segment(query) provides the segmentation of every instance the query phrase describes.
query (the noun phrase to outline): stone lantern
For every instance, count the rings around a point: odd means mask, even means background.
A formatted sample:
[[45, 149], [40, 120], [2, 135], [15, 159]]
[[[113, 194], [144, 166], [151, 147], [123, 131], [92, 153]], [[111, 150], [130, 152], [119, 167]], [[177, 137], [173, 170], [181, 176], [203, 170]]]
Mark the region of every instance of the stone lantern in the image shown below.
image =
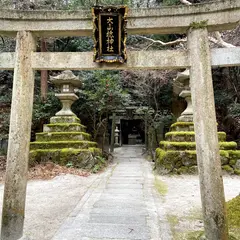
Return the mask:
[[116, 125], [115, 134], [115, 146], [119, 146], [119, 132], [120, 132], [117, 126]]
[[55, 96], [59, 98], [62, 104], [62, 109], [54, 115], [57, 116], [66, 117], [77, 116], [72, 112], [71, 108], [71, 104], [78, 99], [78, 96], [74, 93], [74, 89], [82, 86], [82, 81], [69, 70], [65, 70], [67, 71], [63, 71], [60, 75], [52, 77], [50, 77], [51, 82], [52, 82], [59, 88], [61, 92], [60, 93], [56, 93]]
[[182, 90], [183, 89], [180, 93], [179, 96], [185, 99], [187, 103], [187, 107], [184, 112], [182, 112], [181, 116], [176, 120], [179, 122], [193, 122], [193, 114], [192, 103], [190, 87], [189, 82], [190, 78], [189, 74], [189, 70], [185, 70], [184, 72], [179, 73], [176, 79], [175, 78], [175, 83], [181, 85]]

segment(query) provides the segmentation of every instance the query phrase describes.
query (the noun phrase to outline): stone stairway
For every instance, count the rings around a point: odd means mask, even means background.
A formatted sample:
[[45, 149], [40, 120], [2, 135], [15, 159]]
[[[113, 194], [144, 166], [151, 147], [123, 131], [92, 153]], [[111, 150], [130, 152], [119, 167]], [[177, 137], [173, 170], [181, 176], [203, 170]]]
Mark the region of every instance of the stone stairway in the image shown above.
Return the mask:
[[[153, 176], [150, 165], [141, 154], [141, 147], [133, 146], [129, 147], [123, 147], [116, 149], [114, 164], [104, 175], [98, 182], [92, 186], [57, 232], [52, 240], [113, 240], [129, 240], [133, 239], [137, 240], [158, 240], [162, 239], [167, 240], [171, 239], [168, 225], [165, 226], [164, 231], [160, 232], [161, 223], [159, 222], [158, 209], [155, 204], [156, 198], [157, 197], [153, 186]], [[163, 217], [163, 212], [161, 212], [161, 220]]]

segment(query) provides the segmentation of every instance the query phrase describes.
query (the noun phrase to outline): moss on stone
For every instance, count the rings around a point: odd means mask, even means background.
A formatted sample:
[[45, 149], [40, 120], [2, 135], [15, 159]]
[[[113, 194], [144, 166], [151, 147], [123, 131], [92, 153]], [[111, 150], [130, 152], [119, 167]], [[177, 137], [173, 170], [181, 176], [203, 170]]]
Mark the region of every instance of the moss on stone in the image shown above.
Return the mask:
[[37, 163], [41, 163], [49, 161], [65, 166], [66, 165], [67, 165], [70, 161], [73, 166], [86, 169], [90, 169], [94, 167], [95, 163], [96, 165], [98, 161], [96, 156], [101, 156], [101, 150], [96, 148], [86, 149], [76, 149], [66, 148], [64, 149], [39, 149], [31, 151], [30, 152], [30, 166], [32, 166]]
[[190, 155], [196, 155], [196, 150], [186, 150], [185, 152]]
[[[195, 140], [195, 132], [193, 131], [172, 131], [167, 133], [166, 132], [165, 136], [168, 141], [185, 142], [194, 142]], [[226, 133], [224, 132], [218, 132], [218, 139], [221, 143], [222, 142], [226, 140]]]
[[208, 24], [208, 20], [203, 20], [199, 22], [193, 22], [190, 24], [190, 28], [197, 29], [206, 28]]
[[52, 133], [40, 132], [42, 133], [37, 133], [37, 135], [47, 135], [45, 134], [49, 135], [47, 134], [54, 135], [70, 135], [68, 134], [74, 135], [83, 134], [81, 135], [91, 136], [91, 135], [85, 132], [50, 132]]
[[229, 161], [229, 165], [233, 167], [234, 166], [235, 166], [237, 160], [236, 159], [232, 159]]
[[77, 148], [75, 149], [81, 148], [85, 148], [98, 146], [96, 142], [86, 141], [82, 140], [84, 141], [58, 141], [40, 142], [33, 142], [30, 144], [30, 148], [31, 150], [38, 149], [55, 149], [72, 148]]
[[53, 123], [55, 124], [49, 123], [51, 124], [45, 124], [50, 127], [61, 126], [62, 127], [67, 126], [65, 127], [74, 126], [79, 126], [83, 128], [85, 128], [87, 127], [79, 123]]
[[228, 150], [233, 149], [237, 148], [237, 143], [235, 142], [219, 142], [219, 147], [220, 145], [221, 150], [230, 149]]
[[198, 166], [197, 165], [195, 166], [190, 166], [188, 169], [188, 173], [190, 174], [194, 174], [192, 175], [198, 174]]
[[87, 132], [44, 132], [42, 133], [37, 133], [36, 136], [37, 142], [52, 141], [66, 141], [70, 139], [72, 141], [90, 140], [91, 136], [92, 135], [85, 133]]
[[220, 155], [228, 158], [229, 156], [229, 149], [228, 151], [224, 150], [220, 150]]
[[161, 141], [160, 143], [160, 147], [163, 147], [164, 150], [187, 150], [194, 149], [196, 147], [196, 143], [192, 142], [175, 142]]
[[[205, 236], [204, 231], [192, 231], [194, 232], [189, 232], [187, 236], [187, 238], [183, 239], [185, 240], [185, 239], [188, 240], [205, 240], [207, 239], [203, 236]], [[239, 240], [231, 234], [229, 236], [229, 240]]]
[[[166, 141], [162, 141], [158, 144], [165, 150], [191, 150], [196, 148], [196, 142], [174, 142]], [[235, 142], [219, 142], [219, 146], [221, 150], [235, 149], [237, 147], [237, 143]]]
[[228, 223], [231, 229], [231, 230], [234, 234], [234, 237], [236, 234], [236, 237], [240, 237], [240, 195], [227, 202], [227, 215]]
[[193, 127], [194, 123], [192, 122], [177, 122], [173, 124], [172, 123], [171, 127], [182, 126], [187, 126], [192, 125]]
[[240, 169], [234, 169], [234, 174], [239, 175], [240, 177]]
[[86, 128], [85, 126], [78, 123], [58, 123], [54, 124], [45, 124], [44, 127], [44, 132], [75, 132], [84, 131], [85, 133]]
[[78, 117], [74, 116], [55, 116], [51, 118], [50, 121], [50, 122], [54, 124], [55, 123], [80, 123], [80, 119]]
[[69, 125], [78, 126], [84, 126], [85, 128], [85, 126], [79, 123], [51, 123], [46, 125], [51, 126], [71, 126]]
[[176, 170], [177, 169], [181, 167], [182, 165], [183, 167], [183, 163], [181, 161], [177, 161], [175, 165]]
[[230, 154], [228, 155], [231, 155], [233, 157], [240, 158], [240, 150], [231, 150], [227, 152]]
[[231, 174], [235, 172], [234, 171], [232, 167], [228, 165], [223, 165], [222, 168], [222, 170], [224, 170], [229, 173]]
[[185, 166], [180, 167], [177, 171], [178, 173], [179, 174], [185, 174], [189, 173], [189, 168]]

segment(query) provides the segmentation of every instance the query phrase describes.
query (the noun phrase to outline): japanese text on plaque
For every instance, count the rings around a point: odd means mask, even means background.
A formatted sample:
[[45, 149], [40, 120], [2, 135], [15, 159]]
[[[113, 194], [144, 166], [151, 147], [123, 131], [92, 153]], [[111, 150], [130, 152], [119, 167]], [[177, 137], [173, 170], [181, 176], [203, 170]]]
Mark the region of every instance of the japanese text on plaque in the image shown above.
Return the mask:
[[106, 35], [107, 39], [107, 51], [110, 52], [114, 52], [113, 44], [114, 42], [113, 27], [113, 18], [109, 17], [107, 20], [107, 31]]

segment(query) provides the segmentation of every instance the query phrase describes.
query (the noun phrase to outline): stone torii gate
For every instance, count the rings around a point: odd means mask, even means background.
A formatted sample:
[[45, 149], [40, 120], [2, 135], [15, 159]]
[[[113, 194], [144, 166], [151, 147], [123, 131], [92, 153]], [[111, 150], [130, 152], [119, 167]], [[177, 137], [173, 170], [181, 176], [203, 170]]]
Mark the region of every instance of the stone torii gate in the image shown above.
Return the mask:
[[8, 152], [7, 159], [7, 169], [4, 193], [4, 202], [3, 207], [1, 240], [15, 240], [21, 238], [23, 231], [27, 178], [29, 147], [32, 113], [34, 81], [34, 70], [68, 70], [125, 69], [190, 69], [190, 80], [194, 113], [194, 126], [196, 134], [197, 154], [205, 232], [207, 240], [228, 240], [228, 232], [226, 220], [225, 203], [218, 143], [211, 70], [211, 66], [240, 66], [240, 48], [216, 49], [209, 50], [208, 37], [208, 32], [231, 29], [238, 25], [240, 18], [240, 0], [226, 0], [213, 3], [156, 9], [130, 9], [127, 29], [129, 34], [159, 34], [188, 33], [188, 50], [158, 51], [129, 51], [127, 64], [97, 64], [92, 61], [93, 52], [58, 53], [36, 52], [36, 37], [65, 36], [92, 36], [92, 19], [90, 11], [26, 11], [0, 10], [0, 35], [9, 36], [16, 36], [16, 53], [0, 53], [0, 69], [14, 70], [14, 76]]

